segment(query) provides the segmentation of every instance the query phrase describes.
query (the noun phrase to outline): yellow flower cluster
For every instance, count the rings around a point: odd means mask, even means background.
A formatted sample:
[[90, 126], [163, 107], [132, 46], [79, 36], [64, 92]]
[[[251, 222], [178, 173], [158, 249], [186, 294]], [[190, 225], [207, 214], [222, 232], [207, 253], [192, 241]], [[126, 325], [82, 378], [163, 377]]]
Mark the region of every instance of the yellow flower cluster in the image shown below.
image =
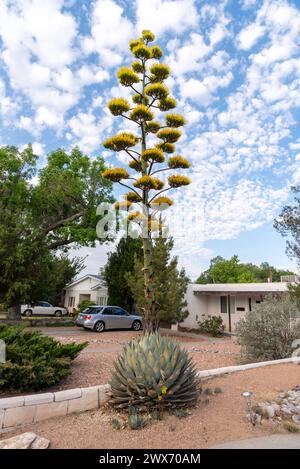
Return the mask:
[[150, 67], [151, 77], [151, 81], [159, 80], [163, 80], [167, 79], [170, 73], [170, 68], [165, 64], [155, 63]]
[[152, 111], [148, 109], [148, 107], [143, 104], [139, 104], [134, 108], [130, 114], [130, 118], [135, 121], [141, 123], [146, 121], [150, 121], [153, 119], [153, 115]]
[[173, 201], [168, 197], [164, 196], [159, 196], [158, 198], [157, 196], [151, 204], [152, 208], [160, 209], [159, 208], [159, 206], [164, 205], [172, 206], [173, 205]]
[[102, 176], [107, 179], [108, 179], [113, 182], [119, 182], [123, 179], [125, 179], [129, 177], [129, 175], [127, 171], [123, 168], [111, 168], [113, 169], [108, 169], [102, 172]]
[[156, 162], [161, 163], [165, 160], [164, 155], [162, 150], [158, 148], [153, 148], [143, 151], [142, 156], [142, 158], [147, 161], [150, 160]]
[[166, 124], [170, 127], [179, 127], [184, 125], [185, 123], [185, 121], [184, 117], [178, 114], [168, 114], [165, 116], [166, 122]]
[[190, 166], [190, 162], [185, 158], [181, 156], [177, 155], [178, 156], [171, 157], [169, 158], [168, 165], [169, 167], [174, 169], [177, 168], [189, 168]]
[[164, 99], [168, 96], [169, 92], [168, 88], [163, 84], [161, 83], [154, 83], [147, 85], [147, 87], [145, 89], [145, 93], [152, 98], [155, 99], [163, 100]]
[[142, 177], [136, 180], [133, 185], [138, 188], [142, 189], [143, 190], [149, 190], [151, 189], [160, 190], [164, 185], [163, 181], [160, 180], [151, 176], [142, 176]]
[[174, 143], [178, 141], [182, 134], [180, 130], [173, 128], [164, 128], [166, 129], [162, 129], [157, 132], [157, 137], [164, 140], [165, 142], [170, 143]]
[[128, 101], [126, 99], [122, 98], [114, 98], [109, 101], [107, 105], [111, 113], [116, 116], [121, 115], [124, 113], [128, 112], [130, 109], [130, 105]]
[[139, 76], [130, 68], [128, 67], [122, 67], [117, 71], [117, 76], [121, 84], [125, 86], [130, 86], [134, 84], [134, 83], [138, 83], [140, 80]]
[[160, 101], [159, 104], [159, 109], [164, 112], [165, 111], [167, 111], [176, 107], [176, 100], [172, 97], [168, 97]]
[[121, 151], [129, 148], [135, 146], [138, 142], [138, 137], [133, 134], [124, 132], [111, 137], [102, 143], [104, 147], [113, 151]]
[[170, 187], [172, 187], [174, 188], [186, 185], [189, 185], [191, 181], [190, 180], [188, 177], [179, 175], [171, 175], [173, 176], [169, 176], [168, 180]]

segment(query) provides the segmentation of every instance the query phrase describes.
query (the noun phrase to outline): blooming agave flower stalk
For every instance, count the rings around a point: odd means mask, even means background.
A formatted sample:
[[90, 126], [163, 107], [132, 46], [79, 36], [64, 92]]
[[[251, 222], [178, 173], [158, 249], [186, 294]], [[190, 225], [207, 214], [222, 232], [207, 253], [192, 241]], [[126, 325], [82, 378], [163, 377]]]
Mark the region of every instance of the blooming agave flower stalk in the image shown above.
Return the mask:
[[[175, 144], [182, 134], [179, 128], [185, 124], [184, 116], [169, 111], [176, 107], [176, 100], [170, 96], [169, 91], [163, 82], [168, 78], [170, 70], [167, 65], [159, 62], [163, 54], [162, 50], [156, 45], [149, 45], [154, 41], [155, 37], [151, 31], [143, 30], [140, 38], [130, 41], [130, 47], [134, 60], [130, 67], [121, 67], [117, 73], [118, 78], [121, 85], [131, 88], [133, 92], [132, 99], [133, 104], [123, 98], [113, 98], [108, 103], [108, 108], [113, 115], [121, 117], [135, 123], [137, 127], [137, 133], [123, 132], [107, 139], [103, 144], [105, 148], [118, 152], [124, 151], [130, 158], [129, 169], [135, 172], [134, 177], [124, 168], [116, 168], [108, 169], [101, 174], [106, 178], [131, 190], [124, 197], [124, 203], [117, 203], [116, 208], [129, 211], [128, 222], [136, 222], [141, 228], [141, 234], [143, 242], [144, 262], [144, 289], [145, 295], [144, 318], [144, 330], [150, 332], [156, 328], [156, 308], [155, 289], [153, 279], [152, 256], [152, 233], [161, 229], [160, 223], [155, 217], [159, 211], [173, 205], [173, 200], [166, 196], [161, 194], [172, 189], [190, 184], [189, 178], [183, 175], [174, 173], [174, 170], [189, 168], [190, 164], [187, 159], [179, 155], [167, 157], [175, 152]], [[169, 177], [167, 187], [163, 180], [159, 179], [158, 173], [172, 171]], [[155, 114], [158, 110], [165, 114], [165, 122], [155, 121]], [[157, 136], [157, 142], [149, 147], [149, 136]], [[140, 204], [140, 210], [130, 211], [131, 204]]]

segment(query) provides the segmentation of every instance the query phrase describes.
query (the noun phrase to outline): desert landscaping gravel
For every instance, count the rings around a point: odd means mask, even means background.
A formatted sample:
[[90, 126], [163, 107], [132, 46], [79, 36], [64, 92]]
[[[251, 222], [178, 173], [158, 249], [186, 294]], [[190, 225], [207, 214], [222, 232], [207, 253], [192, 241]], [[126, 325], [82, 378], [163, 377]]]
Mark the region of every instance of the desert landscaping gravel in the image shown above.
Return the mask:
[[131, 430], [127, 428], [116, 430], [111, 426], [111, 418], [116, 417], [123, 421], [123, 416], [118, 415], [110, 409], [106, 408], [100, 410], [87, 412], [62, 418], [51, 419], [41, 423], [27, 426], [11, 434], [2, 435], [2, 439], [26, 431], [32, 431], [42, 437], [50, 439], [52, 448], [145, 448], [207, 448], [220, 443], [252, 437], [267, 435], [280, 432], [285, 432], [280, 422], [266, 420], [254, 427], [248, 422], [245, 400], [241, 395], [242, 391], [249, 390], [254, 391], [253, 402], [256, 403], [282, 391], [290, 389], [300, 383], [300, 366], [293, 364], [284, 364], [249, 370], [209, 380], [202, 385], [213, 388], [217, 386], [221, 387], [222, 393], [212, 396], [209, 403], [201, 402], [192, 411], [191, 415], [181, 419], [165, 414], [162, 421], [153, 421], [145, 428], [141, 430]]
[[[69, 336], [55, 336], [56, 339], [64, 343], [89, 341], [89, 345], [73, 362], [71, 375], [64, 380], [60, 385], [54, 388], [61, 390], [70, 388], [91, 386], [101, 384], [106, 384], [110, 379], [113, 368], [113, 364], [118, 354], [126, 344], [130, 340], [140, 335], [141, 333], [122, 331], [112, 332], [108, 331], [101, 334], [89, 332], [84, 332]], [[233, 338], [227, 338], [213, 339], [209, 337], [205, 340], [197, 338], [169, 336], [169, 337], [180, 342], [182, 346], [188, 350], [197, 366], [198, 370], [238, 364], [239, 352], [239, 347]], [[55, 390], [51, 388], [50, 391]]]

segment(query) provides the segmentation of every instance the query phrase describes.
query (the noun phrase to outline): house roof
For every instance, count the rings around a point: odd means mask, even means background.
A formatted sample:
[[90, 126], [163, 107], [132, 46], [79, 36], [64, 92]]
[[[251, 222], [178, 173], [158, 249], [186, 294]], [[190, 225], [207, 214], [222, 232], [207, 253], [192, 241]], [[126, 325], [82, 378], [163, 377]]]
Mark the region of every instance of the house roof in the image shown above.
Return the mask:
[[73, 286], [79, 283], [88, 278], [92, 278], [99, 281], [102, 280], [101, 276], [94, 274], [87, 274], [75, 280], [67, 285], [66, 286], [65, 288], [68, 288]]
[[217, 284], [193, 284], [192, 287], [194, 294], [209, 293], [225, 293], [252, 292], [265, 293], [280, 292], [284, 292], [288, 290], [288, 284], [284, 282], [275, 282], [271, 283], [239, 283]]

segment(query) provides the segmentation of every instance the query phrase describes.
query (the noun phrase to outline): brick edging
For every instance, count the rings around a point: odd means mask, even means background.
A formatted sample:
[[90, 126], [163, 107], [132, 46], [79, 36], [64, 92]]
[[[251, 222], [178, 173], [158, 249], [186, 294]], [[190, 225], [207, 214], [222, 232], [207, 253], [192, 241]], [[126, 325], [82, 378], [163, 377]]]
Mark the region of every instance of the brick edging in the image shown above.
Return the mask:
[[103, 385], [81, 388], [72, 389], [50, 393], [27, 395], [0, 399], [0, 434], [12, 430], [21, 425], [34, 423], [54, 417], [59, 417], [68, 415], [73, 413], [96, 409], [98, 409], [108, 401], [107, 391], [111, 388], [108, 384]]
[[286, 363], [291, 363], [300, 364], [300, 357], [292, 357], [290, 358], [260, 362], [253, 363], [242, 365], [231, 366], [206, 370], [201, 371], [197, 372], [197, 378], [207, 378], [241, 371], [245, 371], [249, 369], [259, 368], [261, 367], [279, 364]]

